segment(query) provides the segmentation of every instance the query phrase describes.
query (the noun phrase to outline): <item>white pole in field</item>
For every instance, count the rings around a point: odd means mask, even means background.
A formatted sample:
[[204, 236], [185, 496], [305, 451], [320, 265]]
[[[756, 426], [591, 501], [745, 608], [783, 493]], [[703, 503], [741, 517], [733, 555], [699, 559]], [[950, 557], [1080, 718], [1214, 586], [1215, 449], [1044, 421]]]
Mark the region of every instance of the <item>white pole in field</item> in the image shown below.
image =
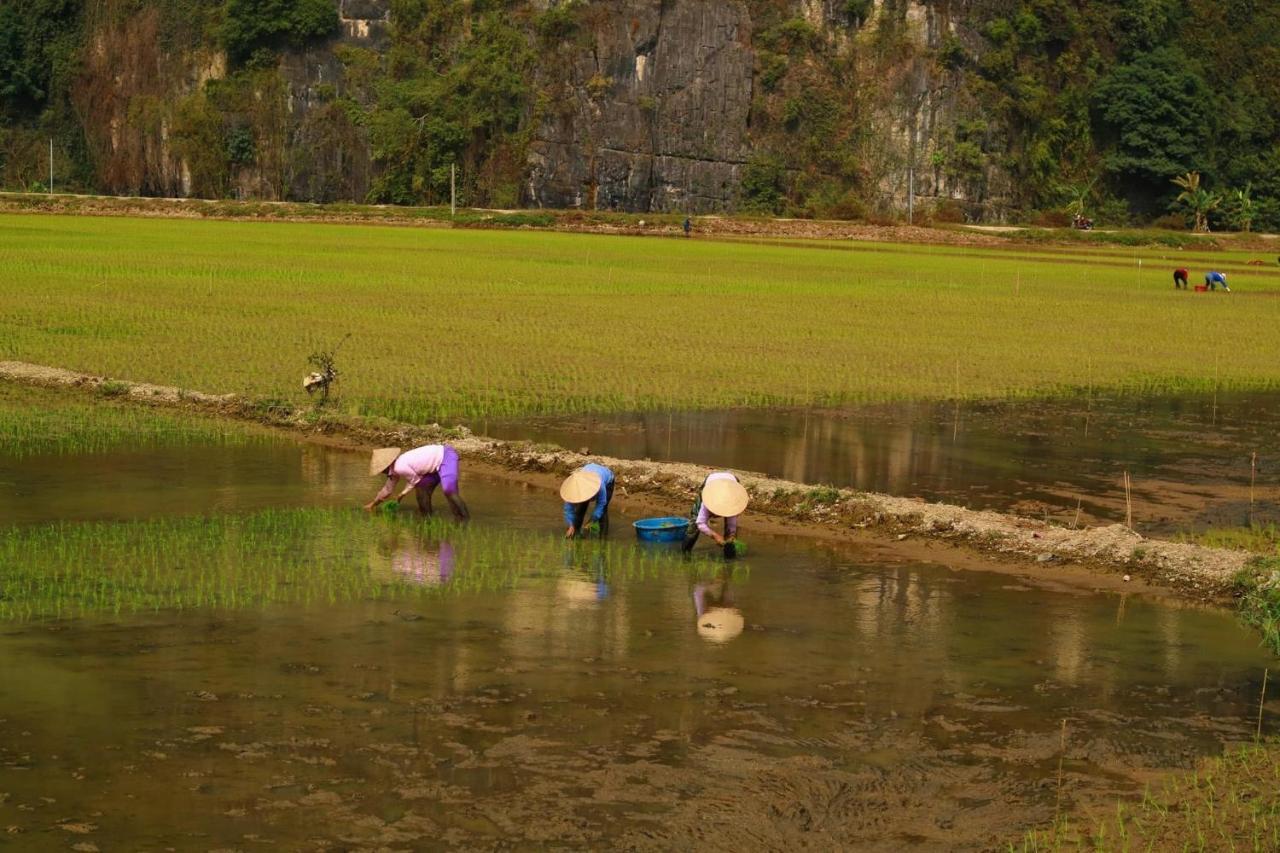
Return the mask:
[[908, 208], [908, 224], [912, 226], [913, 222], [914, 194], [914, 167], [912, 163], [909, 167]]
[[49, 181], [48, 192], [51, 196], [53, 192], [54, 175], [53, 154], [53, 139], [50, 137], [49, 144]]
[[456, 164], [451, 163], [451, 216], [456, 216]]

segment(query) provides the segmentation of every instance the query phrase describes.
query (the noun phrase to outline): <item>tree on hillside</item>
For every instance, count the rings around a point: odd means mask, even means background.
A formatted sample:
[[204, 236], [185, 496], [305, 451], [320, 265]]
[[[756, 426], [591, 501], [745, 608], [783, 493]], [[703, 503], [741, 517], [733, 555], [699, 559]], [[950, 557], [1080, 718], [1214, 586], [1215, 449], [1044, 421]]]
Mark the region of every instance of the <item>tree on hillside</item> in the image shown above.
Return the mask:
[[1138, 207], [1151, 209], [1167, 191], [1168, 183], [1173, 177], [1195, 171], [1202, 161], [1204, 137], [1211, 132], [1211, 93], [1199, 75], [1187, 67], [1187, 58], [1175, 48], [1160, 48], [1114, 70], [1102, 80], [1094, 95], [1095, 123], [1106, 149], [1104, 164], [1107, 171], [1127, 185], [1131, 201]]
[[1172, 179], [1172, 183], [1181, 188], [1182, 192], [1175, 198], [1175, 205], [1182, 205], [1191, 211], [1194, 217], [1194, 231], [1202, 233], [1208, 231], [1208, 215], [1220, 206], [1222, 198], [1219, 194], [1211, 192], [1202, 186], [1200, 172], [1192, 171]]

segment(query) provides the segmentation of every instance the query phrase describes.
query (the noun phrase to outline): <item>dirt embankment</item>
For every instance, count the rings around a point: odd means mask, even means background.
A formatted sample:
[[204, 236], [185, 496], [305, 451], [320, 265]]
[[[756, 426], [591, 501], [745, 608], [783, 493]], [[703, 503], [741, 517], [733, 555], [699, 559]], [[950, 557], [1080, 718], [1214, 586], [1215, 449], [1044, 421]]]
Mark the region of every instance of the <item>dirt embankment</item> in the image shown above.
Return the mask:
[[[1023, 517], [887, 495], [807, 485], [739, 471], [738, 476], [752, 496], [752, 512], [805, 530], [832, 531], [870, 530], [891, 538], [923, 537], [958, 542], [985, 554], [1012, 557], [1038, 576], [1051, 577], [1069, 564], [1083, 565], [1110, 576], [1123, 575], [1197, 599], [1221, 598], [1231, 592], [1234, 577], [1248, 563], [1247, 553], [1145, 538], [1121, 525], [1073, 529]], [[234, 395], [211, 395], [172, 387], [122, 381], [24, 362], [4, 361], [0, 363], [0, 380], [46, 386], [69, 387], [152, 405], [176, 406], [287, 430], [296, 435], [361, 447], [406, 446], [447, 439], [465, 456], [513, 478], [547, 484], [592, 459], [613, 468], [624, 496], [658, 499], [684, 510], [708, 473], [705, 466], [590, 456], [552, 446], [502, 441], [473, 435], [465, 428], [420, 427], [385, 420], [286, 410]]]
[[[307, 203], [125, 197], [0, 193], [0, 213], [35, 213], [73, 215], [365, 224], [427, 227], [502, 228], [527, 227], [568, 232], [642, 236], [682, 236], [683, 216], [671, 214], [632, 214], [570, 210], [460, 210], [456, 217], [443, 209], [374, 205], [320, 205]], [[848, 240], [964, 246], [1008, 246], [1008, 240], [971, 230], [939, 228], [890, 223], [881, 225], [835, 220], [774, 219], [710, 215], [693, 217], [694, 237], [795, 239], [800, 240]]]

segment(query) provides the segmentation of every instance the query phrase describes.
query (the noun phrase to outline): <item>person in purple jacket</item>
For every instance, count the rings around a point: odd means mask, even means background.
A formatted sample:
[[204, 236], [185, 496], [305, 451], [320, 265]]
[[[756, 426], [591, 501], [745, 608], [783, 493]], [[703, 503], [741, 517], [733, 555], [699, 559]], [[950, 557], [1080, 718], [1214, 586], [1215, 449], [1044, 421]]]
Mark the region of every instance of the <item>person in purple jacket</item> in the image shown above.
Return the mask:
[[[382, 448], [374, 451], [371, 460], [370, 475], [386, 474], [386, 482], [373, 500], [363, 508], [371, 512], [389, 499], [398, 502], [410, 492], [414, 490], [420, 512], [424, 515], [432, 514], [431, 497], [437, 485], [441, 486], [456, 518], [461, 521], [469, 519], [469, 511], [459, 492], [459, 463], [457, 451], [450, 445], [425, 445], [403, 453], [400, 448]], [[403, 479], [407, 483], [399, 494], [391, 498], [396, 486]]]
[[[704, 482], [691, 514], [691, 522], [683, 543], [683, 552], [691, 552], [701, 534], [707, 535], [723, 548], [726, 557], [736, 556], [734, 544], [737, 534], [739, 517], [749, 502], [748, 493], [731, 472], [719, 471], [709, 475]], [[723, 519], [723, 536], [713, 529], [712, 524], [716, 518]]]

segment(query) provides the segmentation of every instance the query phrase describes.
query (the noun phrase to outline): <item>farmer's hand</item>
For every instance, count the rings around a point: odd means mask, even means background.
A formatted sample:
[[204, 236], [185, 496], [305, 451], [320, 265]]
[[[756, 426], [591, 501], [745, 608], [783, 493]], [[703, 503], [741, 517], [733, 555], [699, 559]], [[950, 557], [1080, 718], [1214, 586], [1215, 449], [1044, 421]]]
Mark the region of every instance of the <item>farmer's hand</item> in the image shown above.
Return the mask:
[[572, 539], [576, 532], [575, 526], [568, 526], [565, 536], [566, 539]]
[[717, 544], [723, 546], [726, 540], [723, 536], [713, 531], [712, 536]]
[[377, 501], [372, 501], [364, 505], [364, 510], [371, 513], [375, 510], [377, 505]]

